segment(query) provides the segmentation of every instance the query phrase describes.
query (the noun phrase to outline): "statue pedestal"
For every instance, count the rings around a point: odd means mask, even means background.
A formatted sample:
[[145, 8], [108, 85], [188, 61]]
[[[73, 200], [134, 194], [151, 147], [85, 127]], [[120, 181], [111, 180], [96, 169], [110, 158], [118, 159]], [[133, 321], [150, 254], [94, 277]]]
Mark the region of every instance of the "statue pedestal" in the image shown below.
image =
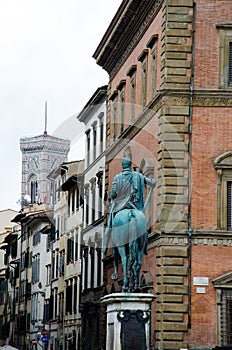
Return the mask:
[[136, 350], [150, 350], [150, 335], [151, 313], [151, 303], [155, 300], [155, 296], [153, 294], [139, 293], [113, 293], [102, 298], [102, 303], [107, 304], [107, 325], [106, 346], [106, 350], [127, 350], [131, 349]]

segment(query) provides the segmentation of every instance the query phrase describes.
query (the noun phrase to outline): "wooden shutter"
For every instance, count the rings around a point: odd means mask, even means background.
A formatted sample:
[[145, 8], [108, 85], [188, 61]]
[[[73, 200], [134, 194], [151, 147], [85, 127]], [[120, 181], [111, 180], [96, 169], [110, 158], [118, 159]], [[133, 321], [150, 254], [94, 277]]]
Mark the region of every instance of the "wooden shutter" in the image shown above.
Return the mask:
[[230, 86], [232, 86], [232, 42], [230, 42], [229, 45], [229, 74], [228, 81], [229, 79], [228, 84]]
[[232, 231], [232, 224], [231, 209], [232, 211], [231, 195], [232, 181], [227, 181], [227, 229], [228, 231]]

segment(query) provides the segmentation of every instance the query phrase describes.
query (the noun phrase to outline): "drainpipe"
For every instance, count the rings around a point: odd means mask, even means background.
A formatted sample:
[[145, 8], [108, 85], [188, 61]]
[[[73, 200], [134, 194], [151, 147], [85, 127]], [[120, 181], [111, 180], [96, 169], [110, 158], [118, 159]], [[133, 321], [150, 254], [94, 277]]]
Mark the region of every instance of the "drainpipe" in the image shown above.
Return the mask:
[[194, 1], [193, 5], [193, 9], [192, 32], [192, 49], [191, 72], [190, 92], [189, 105], [189, 147], [188, 152], [189, 150], [188, 163], [188, 328], [191, 328], [191, 260], [192, 262], [191, 255], [192, 236], [191, 217], [191, 172], [192, 150], [192, 118], [193, 102], [194, 80], [195, 57], [195, 37], [196, 15], [196, 4]]

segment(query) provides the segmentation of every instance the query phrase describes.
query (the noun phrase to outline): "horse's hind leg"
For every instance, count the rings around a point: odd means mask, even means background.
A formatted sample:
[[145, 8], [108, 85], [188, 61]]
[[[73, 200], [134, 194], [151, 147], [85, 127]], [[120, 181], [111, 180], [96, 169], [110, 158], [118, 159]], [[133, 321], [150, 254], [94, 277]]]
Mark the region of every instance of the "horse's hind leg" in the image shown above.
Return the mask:
[[128, 284], [127, 267], [127, 256], [125, 246], [121, 246], [117, 248], [121, 257], [123, 273], [123, 283], [122, 290], [123, 292], [127, 292], [128, 290]]
[[112, 280], [117, 280], [118, 278], [118, 255], [117, 251], [115, 247], [114, 248], [113, 246], [112, 251], [114, 258], [114, 272], [111, 276]]
[[135, 275], [135, 290], [139, 291], [140, 289], [140, 272], [142, 265], [142, 263], [143, 251], [138, 251], [137, 260]]

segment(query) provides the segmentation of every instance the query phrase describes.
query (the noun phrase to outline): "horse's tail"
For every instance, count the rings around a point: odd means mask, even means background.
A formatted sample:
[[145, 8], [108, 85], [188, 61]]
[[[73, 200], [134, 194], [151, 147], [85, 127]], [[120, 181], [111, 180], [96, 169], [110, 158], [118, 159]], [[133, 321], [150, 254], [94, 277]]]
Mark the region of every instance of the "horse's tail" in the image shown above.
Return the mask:
[[130, 261], [129, 265], [130, 269], [137, 261], [138, 244], [137, 235], [137, 220], [135, 215], [133, 211], [132, 210], [129, 214], [129, 228], [130, 236], [129, 245]]

